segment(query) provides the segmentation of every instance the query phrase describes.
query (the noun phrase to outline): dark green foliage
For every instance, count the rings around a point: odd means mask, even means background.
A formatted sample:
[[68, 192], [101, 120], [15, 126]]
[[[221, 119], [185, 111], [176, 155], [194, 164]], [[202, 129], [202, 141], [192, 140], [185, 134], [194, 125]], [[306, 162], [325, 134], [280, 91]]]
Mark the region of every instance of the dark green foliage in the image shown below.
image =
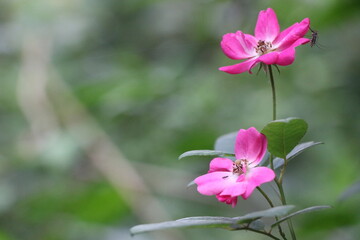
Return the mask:
[[286, 118], [288, 119], [278, 120], [274, 121], [266, 125], [262, 131], [262, 133], [266, 135], [268, 142], [268, 151], [272, 154], [277, 157], [284, 158], [295, 148], [305, 134], [307, 130], [307, 124], [304, 120], [296, 118]]
[[133, 234], [143, 233], [144, 232], [160, 230], [172, 228], [198, 227], [219, 228], [230, 230], [246, 230], [252, 225], [254, 229], [259, 230], [263, 224], [261, 224], [256, 220], [266, 217], [282, 216], [289, 212], [295, 206], [281, 206], [262, 211], [254, 212], [247, 214], [243, 216], [231, 218], [227, 217], [214, 217], [210, 216], [194, 217], [190, 217], [166, 222], [150, 224], [139, 225], [131, 228], [130, 231]]

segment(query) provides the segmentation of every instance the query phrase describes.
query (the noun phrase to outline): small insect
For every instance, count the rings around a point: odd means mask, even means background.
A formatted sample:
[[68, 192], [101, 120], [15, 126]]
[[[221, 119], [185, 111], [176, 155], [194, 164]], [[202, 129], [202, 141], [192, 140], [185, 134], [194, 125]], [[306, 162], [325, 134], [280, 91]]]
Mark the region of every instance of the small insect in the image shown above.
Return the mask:
[[221, 178], [225, 179], [229, 177], [230, 176], [224, 176]]
[[318, 33], [317, 31], [312, 29], [309, 27], [309, 30], [312, 32], [311, 35], [312, 38], [311, 39], [310, 45], [312, 48], [315, 44], [317, 46], [318, 37]]

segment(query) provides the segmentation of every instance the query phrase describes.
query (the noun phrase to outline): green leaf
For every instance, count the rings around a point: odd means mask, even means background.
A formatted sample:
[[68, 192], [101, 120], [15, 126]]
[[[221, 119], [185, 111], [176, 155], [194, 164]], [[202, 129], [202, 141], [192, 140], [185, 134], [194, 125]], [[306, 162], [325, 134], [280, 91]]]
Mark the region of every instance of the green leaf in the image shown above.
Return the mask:
[[[247, 214], [243, 216], [231, 218], [227, 217], [201, 216], [184, 218], [173, 221], [168, 221], [159, 223], [147, 224], [138, 225], [131, 228], [130, 231], [132, 235], [151, 231], [167, 229], [176, 228], [195, 227], [218, 228], [230, 230], [240, 230], [252, 228], [258, 230], [263, 229], [264, 224], [257, 220], [264, 217], [283, 216], [289, 212], [294, 206], [281, 206], [272, 208], [262, 211], [254, 212]], [[246, 223], [244, 226], [240, 225]]]
[[232, 219], [231, 218], [221, 217], [188, 217], [190, 218], [179, 219], [179, 220], [163, 222], [159, 223], [149, 224], [138, 225], [131, 228], [130, 231], [132, 235], [145, 232], [159, 230], [174, 228], [195, 227], [205, 227], [216, 228], [233, 229], [229, 226], [232, 226], [234, 224]]
[[282, 218], [273, 224], [271, 225], [271, 229], [272, 228], [277, 225], [284, 221], [293, 217], [297, 215], [306, 213], [315, 211], [327, 209], [332, 207], [327, 205], [323, 205], [321, 206], [314, 206], [303, 209], [295, 212], [289, 215]]
[[232, 218], [228, 217], [223, 217], [219, 216], [221, 217], [215, 216], [197, 216], [193, 217], [189, 217], [183, 218], [176, 220], [177, 221], [198, 220], [209, 220], [222, 221], [222, 220], [226, 221], [230, 221], [232, 224]]
[[221, 136], [216, 140], [214, 148], [217, 152], [218, 151], [226, 152], [234, 154], [235, 143], [238, 132], [232, 132]]
[[[292, 159], [304, 151], [308, 148], [321, 144], [324, 144], [321, 142], [317, 142], [309, 141], [311, 142], [306, 142], [298, 144], [288, 155], [287, 153], [287, 161], [291, 160]], [[276, 169], [280, 167], [284, 164], [284, 159], [282, 158], [277, 158], [279, 157], [276, 158], [275, 157], [273, 161], [274, 169]], [[271, 165], [267, 166], [270, 167], [270, 166]]]
[[231, 156], [234, 154], [226, 153], [221, 151], [209, 150], [191, 150], [193, 151], [188, 151], [184, 153], [179, 156], [179, 160], [180, 160], [187, 157], [202, 156], [219, 157], [224, 157], [229, 155]]
[[249, 228], [261, 231], [265, 229], [265, 224], [262, 220], [258, 219], [259, 220], [256, 220], [252, 222], [249, 224]]
[[269, 217], [282, 216], [286, 214], [292, 209], [296, 206], [290, 205], [286, 205], [284, 206], [280, 206], [276, 207], [261, 211], [253, 212], [240, 217], [237, 217], [233, 218], [236, 222], [237, 223], [247, 223], [260, 218], [265, 217]]
[[288, 118], [286, 119], [278, 120], [271, 122], [264, 127], [262, 133], [266, 135], [268, 142], [268, 149], [270, 153], [277, 157], [284, 158], [290, 153], [299, 142], [305, 134], [307, 130], [308, 126], [304, 120], [297, 118]]
[[340, 202], [342, 202], [346, 200], [354, 195], [359, 194], [360, 192], [360, 181], [352, 185], [342, 193], [338, 200]]

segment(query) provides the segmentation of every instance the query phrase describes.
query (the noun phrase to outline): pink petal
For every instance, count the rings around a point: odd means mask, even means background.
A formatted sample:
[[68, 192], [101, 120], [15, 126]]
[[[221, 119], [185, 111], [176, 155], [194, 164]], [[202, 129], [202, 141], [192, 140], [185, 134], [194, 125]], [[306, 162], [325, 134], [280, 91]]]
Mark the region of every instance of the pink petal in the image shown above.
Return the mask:
[[308, 43], [310, 40], [311, 39], [304, 38], [300, 38], [295, 42], [288, 48], [280, 52], [279, 53], [277, 61], [274, 63], [283, 66], [289, 65], [293, 63], [295, 59], [295, 47], [299, 46], [300, 45]]
[[218, 69], [221, 71], [232, 74], [239, 74], [244, 72], [249, 71], [249, 73], [252, 73], [251, 70], [258, 62], [258, 58], [253, 58], [246, 61], [233, 65], [221, 67]]
[[290, 27], [281, 32], [279, 36], [277, 37], [273, 43], [274, 48], [278, 48], [280, 50], [285, 49], [289, 47], [295, 42], [299, 39], [304, 37], [304, 36], [307, 32], [309, 29], [310, 20], [308, 18], [304, 18], [300, 23], [296, 23], [294, 24]]
[[291, 26], [281, 32], [273, 42], [273, 46], [278, 46], [280, 42], [286, 38], [287, 34], [288, 36], [291, 31], [292, 33], [292, 30], [297, 28], [299, 24], [297, 21], [296, 23], [295, 23]]
[[279, 52], [271, 52], [260, 56], [259, 59], [259, 61], [263, 62], [265, 64], [269, 65], [276, 64], [276, 63], [278, 60]]
[[221, 196], [225, 195], [227, 196], [236, 197], [241, 195], [245, 193], [246, 189], [246, 183], [242, 182], [237, 182], [233, 184], [224, 189], [219, 195]]
[[252, 36], [247, 34], [243, 34], [240, 30], [235, 33], [229, 33], [224, 35], [222, 40], [221, 43], [221, 47], [225, 55], [232, 59], [243, 59], [252, 57], [256, 55], [256, 53], [255, 48], [257, 44], [257, 40]]
[[266, 152], [267, 144], [267, 140], [265, 136], [259, 132], [253, 127], [246, 130], [241, 128], [237, 136], [235, 146], [235, 154], [237, 159], [247, 159], [249, 162], [249, 167], [255, 166], [259, 164]]
[[278, 60], [277, 58], [276, 64], [281, 65], [279, 66], [284, 66], [289, 65], [293, 63], [295, 59], [295, 48], [293, 48], [291, 47], [279, 53]]
[[272, 42], [278, 35], [280, 31], [280, 27], [278, 22], [277, 17], [273, 9], [269, 8], [266, 10], [260, 11], [255, 29], [255, 37], [259, 40], [263, 40], [267, 42]]
[[208, 172], [209, 173], [219, 171], [225, 172], [227, 171], [232, 173], [233, 167], [233, 163], [235, 163], [231, 160], [226, 158], [214, 158], [210, 163], [210, 168]]
[[290, 48], [294, 48], [300, 45], [306, 44], [307, 43], [311, 41], [310, 39], [306, 38], [301, 38], [299, 39], [290, 46]]
[[204, 195], [215, 195], [219, 194], [226, 188], [236, 183], [236, 178], [234, 178], [232, 173], [226, 172], [213, 172], [197, 177], [194, 181], [198, 186], [197, 188], [198, 192]]
[[238, 198], [236, 197], [224, 196], [216, 195], [217, 199], [221, 202], [225, 202], [227, 204], [231, 204], [233, 208], [234, 207], [235, 207], [237, 203]]
[[246, 199], [251, 195], [255, 188], [259, 186], [264, 183], [272, 181], [275, 177], [275, 174], [273, 170], [269, 168], [265, 167], [257, 167], [249, 170], [246, 175], [246, 182], [247, 184], [245, 193], [241, 196], [245, 199]]

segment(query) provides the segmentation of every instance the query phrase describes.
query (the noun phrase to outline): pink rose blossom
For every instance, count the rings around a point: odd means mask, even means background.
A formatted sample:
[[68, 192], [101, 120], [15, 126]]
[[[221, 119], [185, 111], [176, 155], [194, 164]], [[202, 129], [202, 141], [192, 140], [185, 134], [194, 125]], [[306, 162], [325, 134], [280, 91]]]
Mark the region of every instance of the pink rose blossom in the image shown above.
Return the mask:
[[236, 206], [238, 195], [246, 199], [251, 195], [255, 188], [264, 183], [272, 181], [275, 177], [275, 173], [272, 169], [265, 167], [256, 167], [261, 161], [266, 152], [267, 146], [267, 140], [265, 136], [252, 127], [246, 130], [242, 128], [238, 133], [235, 145], [235, 153], [236, 159], [235, 161], [225, 158], [214, 158], [210, 163], [210, 168], [207, 174], [198, 177], [193, 181], [198, 185], [197, 190], [204, 195], [215, 195], [219, 201]]
[[276, 14], [273, 9], [269, 8], [266, 10], [260, 11], [255, 29], [255, 37], [249, 34], [245, 34], [240, 31], [233, 33], [224, 34], [221, 44], [222, 49], [225, 55], [232, 59], [238, 60], [243, 59], [247, 60], [235, 65], [220, 67], [219, 70], [232, 74], [239, 74], [248, 71], [252, 74], [251, 69], [259, 63], [270, 65], [275, 64], [283, 66], [292, 64], [295, 58], [295, 47], [308, 43], [311, 39], [303, 38], [309, 29], [310, 20], [307, 18], [303, 19], [300, 23], [296, 23], [280, 33], [280, 29]]

